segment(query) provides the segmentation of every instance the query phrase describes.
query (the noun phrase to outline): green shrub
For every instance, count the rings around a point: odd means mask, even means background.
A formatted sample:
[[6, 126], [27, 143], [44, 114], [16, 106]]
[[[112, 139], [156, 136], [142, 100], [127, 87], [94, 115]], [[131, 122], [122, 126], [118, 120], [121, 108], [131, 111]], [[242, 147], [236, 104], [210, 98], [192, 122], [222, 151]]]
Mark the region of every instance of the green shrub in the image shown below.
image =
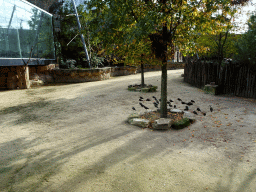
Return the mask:
[[172, 125], [172, 128], [177, 129], [181, 129], [190, 125], [191, 121], [190, 123], [190, 119], [186, 118], [184, 118], [180, 120], [176, 122], [175, 121]]

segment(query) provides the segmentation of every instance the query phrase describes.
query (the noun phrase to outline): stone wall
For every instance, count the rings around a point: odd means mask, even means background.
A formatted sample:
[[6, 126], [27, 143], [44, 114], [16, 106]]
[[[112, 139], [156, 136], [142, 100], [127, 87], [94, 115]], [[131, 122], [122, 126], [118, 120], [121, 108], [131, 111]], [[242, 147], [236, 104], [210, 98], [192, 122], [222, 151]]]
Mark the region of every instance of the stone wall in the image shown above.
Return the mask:
[[110, 78], [111, 70], [110, 66], [105, 68], [87, 69], [55, 69], [51, 71], [51, 74], [54, 80], [54, 82], [59, 83], [74, 83], [85, 82], [96, 81], [105, 80]]
[[[51, 74], [51, 70], [55, 68], [55, 64], [49, 64], [51, 65], [43, 66], [27, 66], [29, 67], [21, 66], [0, 66], [0, 88], [3, 89], [11, 89], [24, 88], [29, 87], [30, 82], [25, 82], [29, 79], [30, 80], [41, 80], [46, 84], [50, 82], [53, 82], [53, 78]], [[29, 74], [29, 78], [26, 78], [26, 74], [28, 76]]]
[[75, 83], [84, 82], [97, 81], [109, 79], [110, 77], [127, 75], [136, 74], [138, 68], [134, 67], [103, 67], [105, 68], [87, 69], [55, 69], [51, 71], [52, 77], [54, 78], [54, 82], [61, 83], [59, 82], [66, 83]]
[[127, 75], [136, 74], [137, 72], [137, 68], [135, 67], [130, 66], [127, 66], [123, 67], [112, 67], [111, 70], [111, 77], [119, 76], [123, 76]]
[[[60, 69], [54, 64], [43, 66], [29, 66], [29, 79], [31, 84], [41, 84], [39, 85], [50, 83], [75, 83], [95, 81], [105, 80], [111, 77], [128, 75], [135, 74], [140, 72], [140, 67], [129, 66], [121, 67], [110, 67], [91, 69]], [[24, 76], [20, 75], [20, 71], [19, 66], [9, 66], [7, 67], [0, 67], [0, 88], [11, 89], [24, 88], [23, 84], [20, 80]], [[168, 63], [167, 69], [173, 69], [184, 68], [184, 63]], [[144, 72], [150, 71], [154, 71], [161, 70], [161, 66], [144, 65]]]

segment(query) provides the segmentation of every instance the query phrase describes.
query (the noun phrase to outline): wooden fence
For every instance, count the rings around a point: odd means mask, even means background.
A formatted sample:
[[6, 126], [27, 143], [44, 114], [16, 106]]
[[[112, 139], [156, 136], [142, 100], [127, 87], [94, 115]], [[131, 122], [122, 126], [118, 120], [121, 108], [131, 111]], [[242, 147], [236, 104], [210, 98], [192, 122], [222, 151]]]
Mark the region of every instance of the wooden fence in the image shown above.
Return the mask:
[[205, 84], [210, 84], [210, 82], [215, 82], [215, 84], [219, 86], [218, 91], [219, 94], [232, 94], [238, 96], [256, 99], [256, 73], [254, 73], [245, 65], [231, 63], [227, 63], [223, 66], [216, 63], [211, 62], [199, 61], [201, 60], [196, 61], [192, 61], [188, 60], [185, 65], [184, 70], [184, 81], [196, 87], [203, 88]]

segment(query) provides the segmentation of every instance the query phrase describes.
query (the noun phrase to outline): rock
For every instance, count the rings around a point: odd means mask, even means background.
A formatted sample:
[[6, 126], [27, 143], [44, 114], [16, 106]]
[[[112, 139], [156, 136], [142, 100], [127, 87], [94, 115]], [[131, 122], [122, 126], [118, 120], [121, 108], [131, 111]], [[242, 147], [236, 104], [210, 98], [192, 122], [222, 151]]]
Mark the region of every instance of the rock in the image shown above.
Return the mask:
[[44, 84], [50, 83], [54, 82], [54, 80], [52, 76], [48, 75], [40, 74], [39, 76], [39, 80], [42, 80]]
[[31, 87], [41, 86], [45, 84], [44, 83], [42, 80], [36, 80], [38, 81], [32, 80], [30, 80], [30, 83]]
[[171, 109], [170, 112], [175, 113], [182, 113], [184, 111], [177, 109]]
[[129, 114], [128, 121], [131, 119], [135, 118], [139, 118], [140, 116], [140, 115], [136, 113], [132, 113], [130, 116]]
[[31, 79], [36, 81], [39, 80], [39, 75], [36, 73], [34, 73], [32, 77], [31, 78]]
[[137, 118], [133, 118], [128, 121], [131, 125], [134, 125], [144, 128], [148, 127], [149, 123], [149, 120], [145, 119]]
[[190, 112], [186, 111], [185, 111], [183, 115], [183, 118], [187, 118], [193, 121], [195, 121], [195, 119], [196, 115]]
[[217, 92], [218, 86], [219, 85], [213, 85], [207, 84], [206, 86], [205, 84], [204, 91], [204, 92], [210, 94], [208, 93], [216, 95], [218, 91]]
[[153, 129], [161, 130], [165, 130], [170, 128], [173, 122], [173, 120], [168, 118], [162, 118], [155, 120], [152, 124]]

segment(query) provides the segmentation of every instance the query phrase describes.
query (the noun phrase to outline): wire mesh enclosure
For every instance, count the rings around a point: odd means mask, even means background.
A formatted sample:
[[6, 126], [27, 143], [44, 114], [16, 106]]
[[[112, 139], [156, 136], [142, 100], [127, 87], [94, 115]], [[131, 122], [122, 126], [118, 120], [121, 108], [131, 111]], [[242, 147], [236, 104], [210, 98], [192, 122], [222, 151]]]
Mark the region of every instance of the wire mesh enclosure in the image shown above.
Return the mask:
[[52, 15], [45, 11], [41, 9], [26, 1], [20, 0], [0, 0], [0, 10], [1, 14], [0, 21], [0, 66], [24, 65], [22, 59], [26, 60], [30, 58], [33, 60], [29, 65], [44, 64], [49, 63], [45, 61], [55, 60], [55, 55], [54, 42], [52, 22]]

